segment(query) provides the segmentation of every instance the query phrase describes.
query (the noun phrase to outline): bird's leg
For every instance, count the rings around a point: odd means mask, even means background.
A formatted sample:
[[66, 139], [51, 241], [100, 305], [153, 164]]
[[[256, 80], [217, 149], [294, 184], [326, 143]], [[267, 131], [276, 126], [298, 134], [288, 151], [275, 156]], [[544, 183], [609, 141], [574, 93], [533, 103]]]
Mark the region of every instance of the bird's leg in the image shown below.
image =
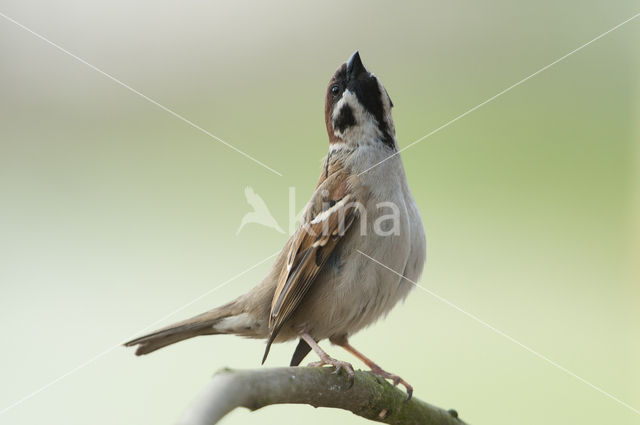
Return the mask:
[[300, 336], [313, 350], [321, 360], [317, 362], [313, 362], [308, 364], [309, 367], [320, 367], [326, 365], [330, 365], [336, 368], [335, 373], [339, 373], [340, 370], [344, 370], [347, 374], [350, 382], [350, 387], [354, 382], [355, 374], [352, 366], [349, 362], [340, 361], [329, 356], [308, 333], [302, 333]]
[[361, 360], [370, 368], [372, 373], [386, 379], [390, 379], [393, 383], [394, 387], [401, 383], [406, 388], [408, 397], [407, 400], [411, 399], [414, 388], [398, 375], [392, 374], [384, 370], [373, 361], [350, 345], [346, 339], [334, 342]]

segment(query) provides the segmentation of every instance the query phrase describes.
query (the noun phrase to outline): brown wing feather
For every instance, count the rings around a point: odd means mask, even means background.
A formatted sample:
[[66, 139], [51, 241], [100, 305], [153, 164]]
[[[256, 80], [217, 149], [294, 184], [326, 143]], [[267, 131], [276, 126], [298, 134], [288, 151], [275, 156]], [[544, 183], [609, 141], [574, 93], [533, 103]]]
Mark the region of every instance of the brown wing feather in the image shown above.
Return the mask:
[[272, 302], [269, 320], [270, 335], [268, 340], [263, 362], [268, 354], [270, 346], [281, 328], [301, 302], [336, 245], [349, 229], [357, 214], [356, 201], [355, 197], [347, 192], [347, 175], [337, 163], [335, 167], [331, 167], [330, 172], [320, 181], [306, 215], [304, 224], [299, 228], [287, 258], [287, 262], [279, 277]]
[[343, 198], [331, 209], [327, 210], [328, 215], [325, 220], [309, 223], [300, 230], [300, 236], [291, 250], [293, 259], [291, 269], [281, 275], [273, 299], [270, 316], [270, 328], [277, 329], [290, 316], [308, 290], [313, 281], [340, 239], [349, 228], [355, 215], [355, 208], [353, 204], [352, 196], [348, 195]]

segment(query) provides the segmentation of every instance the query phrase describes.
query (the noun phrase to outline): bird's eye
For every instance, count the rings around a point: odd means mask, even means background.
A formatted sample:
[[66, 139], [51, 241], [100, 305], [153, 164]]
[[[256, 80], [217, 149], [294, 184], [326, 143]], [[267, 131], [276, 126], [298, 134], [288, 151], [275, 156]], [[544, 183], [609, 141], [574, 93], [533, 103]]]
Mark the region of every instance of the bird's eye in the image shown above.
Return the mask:
[[337, 85], [333, 85], [330, 90], [331, 90], [331, 94], [334, 96], [336, 96], [338, 95], [340, 91], [340, 87]]

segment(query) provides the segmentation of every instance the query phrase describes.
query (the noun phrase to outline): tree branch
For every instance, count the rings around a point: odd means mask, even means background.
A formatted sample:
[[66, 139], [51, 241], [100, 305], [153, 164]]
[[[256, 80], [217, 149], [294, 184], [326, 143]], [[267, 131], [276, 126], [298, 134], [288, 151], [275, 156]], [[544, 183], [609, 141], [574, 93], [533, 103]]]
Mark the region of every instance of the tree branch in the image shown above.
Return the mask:
[[354, 384], [350, 389], [348, 379], [344, 373], [336, 375], [331, 368], [305, 367], [280, 368], [241, 370], [224, 369], [218, 372], [199, 396], [185, 412], [180, 422], [181, 425], [213, 425], [236, 407], [245, 407], [253, 411], [272, 404], [308, 404], [315, 407], [327, 407], [348, 410], [359, 416], [375, 421], [395, 425], [465, 425], [454, 410], [444, 410], [414, 398], [406, 402], [406, 393], [394, 387], [388, 382], [368, 372], [356, 371]]

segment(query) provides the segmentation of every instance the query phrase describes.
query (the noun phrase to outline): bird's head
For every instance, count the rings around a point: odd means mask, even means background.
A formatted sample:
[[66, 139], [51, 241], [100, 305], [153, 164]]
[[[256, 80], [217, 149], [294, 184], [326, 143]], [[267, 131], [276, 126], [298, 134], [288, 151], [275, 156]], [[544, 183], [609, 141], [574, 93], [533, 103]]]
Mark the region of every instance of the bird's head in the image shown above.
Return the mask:
[[375, 75], [366, 70], [357, 50], [347, 62], [339, 67], [331, 79], [327, 89], [325, 105], [325, 120], [328, 133], [331, 144], [342, 143], [350, 145], [381, 143], [392, 149], [396, 149], [395, 131], [391, 111], [393, 104], [383, 85]]

